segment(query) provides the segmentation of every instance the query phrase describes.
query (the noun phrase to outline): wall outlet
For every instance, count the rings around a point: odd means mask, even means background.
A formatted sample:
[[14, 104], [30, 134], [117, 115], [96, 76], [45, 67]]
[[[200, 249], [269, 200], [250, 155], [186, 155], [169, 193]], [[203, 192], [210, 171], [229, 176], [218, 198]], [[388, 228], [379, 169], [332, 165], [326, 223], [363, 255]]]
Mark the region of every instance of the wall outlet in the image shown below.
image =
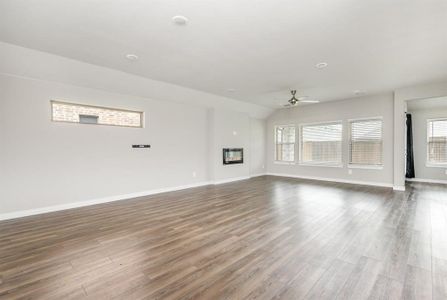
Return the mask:
[[195, 178], [196, 178], [197, 175], [195, 171], [192, 172], [192, 177]]
[[348, 171], [349, 176], [350, 174], [351, 176], [353, 172], [352, 171], [354, 170], [350, 169]]

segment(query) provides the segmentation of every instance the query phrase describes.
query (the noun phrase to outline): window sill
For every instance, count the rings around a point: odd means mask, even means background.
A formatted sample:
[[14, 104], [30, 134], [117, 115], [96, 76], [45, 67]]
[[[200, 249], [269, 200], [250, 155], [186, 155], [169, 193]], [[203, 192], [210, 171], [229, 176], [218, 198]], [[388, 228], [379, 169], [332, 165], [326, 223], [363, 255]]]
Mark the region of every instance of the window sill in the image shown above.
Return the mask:
[[440, 164], [430, 163], [426, 163], [426, 167], [433, 168], [447, 168], [447, 164]]
[[274, 164], [283, 165], [295, 165], [295, 162], [278, 161], [274, 161]]
[[348, 164], [348, 168], [353, 169], [364, 169], [377, 170], [381, 170], [383, 169], [383, 165], [362, 165]]
[[304, 166], [321, 167], [326, 167], [339, 168], [343, 168], [343, 164], [325, 163], [310, 163], [303, 162], [299, 163], [300, 166]]

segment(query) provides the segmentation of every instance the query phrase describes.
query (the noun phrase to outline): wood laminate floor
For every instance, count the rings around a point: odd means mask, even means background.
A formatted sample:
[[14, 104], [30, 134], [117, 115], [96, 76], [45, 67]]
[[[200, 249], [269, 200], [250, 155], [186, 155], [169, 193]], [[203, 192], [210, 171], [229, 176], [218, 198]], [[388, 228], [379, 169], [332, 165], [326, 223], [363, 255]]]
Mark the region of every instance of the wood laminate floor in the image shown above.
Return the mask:
[[447, 187], [439, 185], [410, 184], [405, 192], [394, 192], [390, 189], [264, 176], [235, 183], [197, 188], [8, 221], [0, 222], [0, 299], [291, 299], [447, 299]]

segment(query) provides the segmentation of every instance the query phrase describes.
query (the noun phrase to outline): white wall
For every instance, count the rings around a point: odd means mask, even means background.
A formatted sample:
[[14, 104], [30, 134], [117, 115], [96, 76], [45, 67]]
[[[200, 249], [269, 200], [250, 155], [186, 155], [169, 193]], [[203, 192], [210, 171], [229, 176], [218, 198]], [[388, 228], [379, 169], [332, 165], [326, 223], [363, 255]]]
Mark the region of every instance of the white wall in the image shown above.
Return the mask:
[[[393, 186], [393, 94], [380, 95], [347, 100], [324, 103], [314, 105], [300, 106], [289, 109], [283, 109], [276, 112], [268, 118], [267, 135], [267, 169], [269, 173], [282, 174], [286, 174], [300, 177], [330, 179], [336, 181], [345, 181], [360, 182], [388, 186]], [[274, 162], [274, 125], [296, 124], [297, 128], [300, 124], [322, 122], [340, 121], [343, 120], [343, 167], [304, 166], [297, 163], [292, 165], [279, 164]], [[349, 136], [347, 131], [349, 119], [376, 117], [383, 117], [383, 170], [359, 169], [352, 169], [352, 175], [349, 175], [347, 166], [348, 160], [348, 142]]]
[[427, 159], [427, 119], [447, 118], [447, 102], [446, 107], [416, 110], [409, 109], [408, 112], [412, 114], [413, 142], [414, 159], [415, 169], [415, 176], [417, 179], [421, 179], [439, 181], [447, 181], [446, 168], [432, 167], [427, 167], [426, 163]]
[[[256, 157], [256, 173], [264, 150], [262, 142], [251, 143], [251, 123], [269, 113], [270, 109], [159, 82], [28, 49], [0, 43], [0, 106], [0, 219], [18, 215], [23, 211], [33, 210], [42, 211], [49, 207], [63, 208], [78, 203], [89, 203], [96, 199], [113, 199], [128, 195], [142, 194], [173, 188], [251, 176], [250, 154], [255, 152], [261, 155]], [[51, 122], [50, 99], [120, 108], [140, 110], [145, 111], [145, 127], [141, 129]], [[222, 166], [222, 147], [244, 147], [246, 159], [244, 165]], [[131, 144], [149, 143], [153, 147], [149, 149], [132, 149]], [[260, 127], [254, 127], [257, 135]], [[213, 158], [208, 153], [217, 154]]]
[[[209, 127], [213, 130], [213, 138], [211, 152], [212, 181], [222, 182], [233, 178], [248, 178], [250, 175], [250, 118], [245, 114], [234, 112], [227, 110], [218, 110], [214, 109], [209, 111], [212, 123]], [[244, 164], [223, 165], [223, 156], [222, 149], [225, 148], [244, 148]]]
[[[8, 212], [75, 202], [116, 195], [139, 192], [207, 181], [206, 167], [207, 145], [207, 112], [205, 108], [155, 101], [55, 83], [44, 82], [0, 75], [0, 125], [1, 148], [0, 152], [1, 170], [1, 212]], [[145, 112], [145, 129], [50, 122], [50, 99], [56, 99], [114, 107], [140, 110]], [[132, 149], [131, 144], [139, 144], [144, 143], [151, 144], [152, 149]], [[196, 172], [196, 178], [192, 177], [192, 172]]]
[[266, 146], [267, 131], [266, 129], [267, 123], [265, 119], [255, 119], [251, 118], [250, 121], [250, 169], [250, 175], [255, 175], [264, 174], [266, 171], [265, 163], [266, 164]]
[[[23, 78], [0, 74], [0, 197], [1, 201], [0, 214], [85, 201], [98, 198], [137, 193], [165, 188], [250, 177], [251, 173], [259, 173], [264, 163], [264, 139], [256, 139], [263, 131], [263, 121], [251, 118], [247, 114], [221, 109], [212, 109], [212, 126], [210, 126], [210, 108], [157, 101], [64, 84]], [[51, 122], [50, 99], [145, 111], [145, 127], [141, 129]], [[242, 147], [245, 151], [245, 164], [223, 166], [221, 149], [226, 147]], [[151, 144], [151, 149], [132, 149], [131, 144]], [[250, 159], [252, 153], [256, 153], [253, 165]], [[210, 150], [213, 156], [207, 155]]]

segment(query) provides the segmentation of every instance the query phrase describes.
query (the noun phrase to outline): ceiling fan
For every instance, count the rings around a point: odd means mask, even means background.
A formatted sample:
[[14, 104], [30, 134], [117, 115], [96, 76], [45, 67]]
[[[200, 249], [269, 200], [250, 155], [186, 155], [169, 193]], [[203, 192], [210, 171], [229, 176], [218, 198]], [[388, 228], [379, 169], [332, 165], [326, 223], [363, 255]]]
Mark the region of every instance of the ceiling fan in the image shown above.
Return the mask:
[[283, 107], [291, 107], [295, 106], [299, 103], [317, 103], [320, 101], [316, 100], [306, 100], [305, 98], [301, 97], [296, 98], [296, 90], [291, 90], [292, 98], [288, 100], [288, 104], [283, 105]]

